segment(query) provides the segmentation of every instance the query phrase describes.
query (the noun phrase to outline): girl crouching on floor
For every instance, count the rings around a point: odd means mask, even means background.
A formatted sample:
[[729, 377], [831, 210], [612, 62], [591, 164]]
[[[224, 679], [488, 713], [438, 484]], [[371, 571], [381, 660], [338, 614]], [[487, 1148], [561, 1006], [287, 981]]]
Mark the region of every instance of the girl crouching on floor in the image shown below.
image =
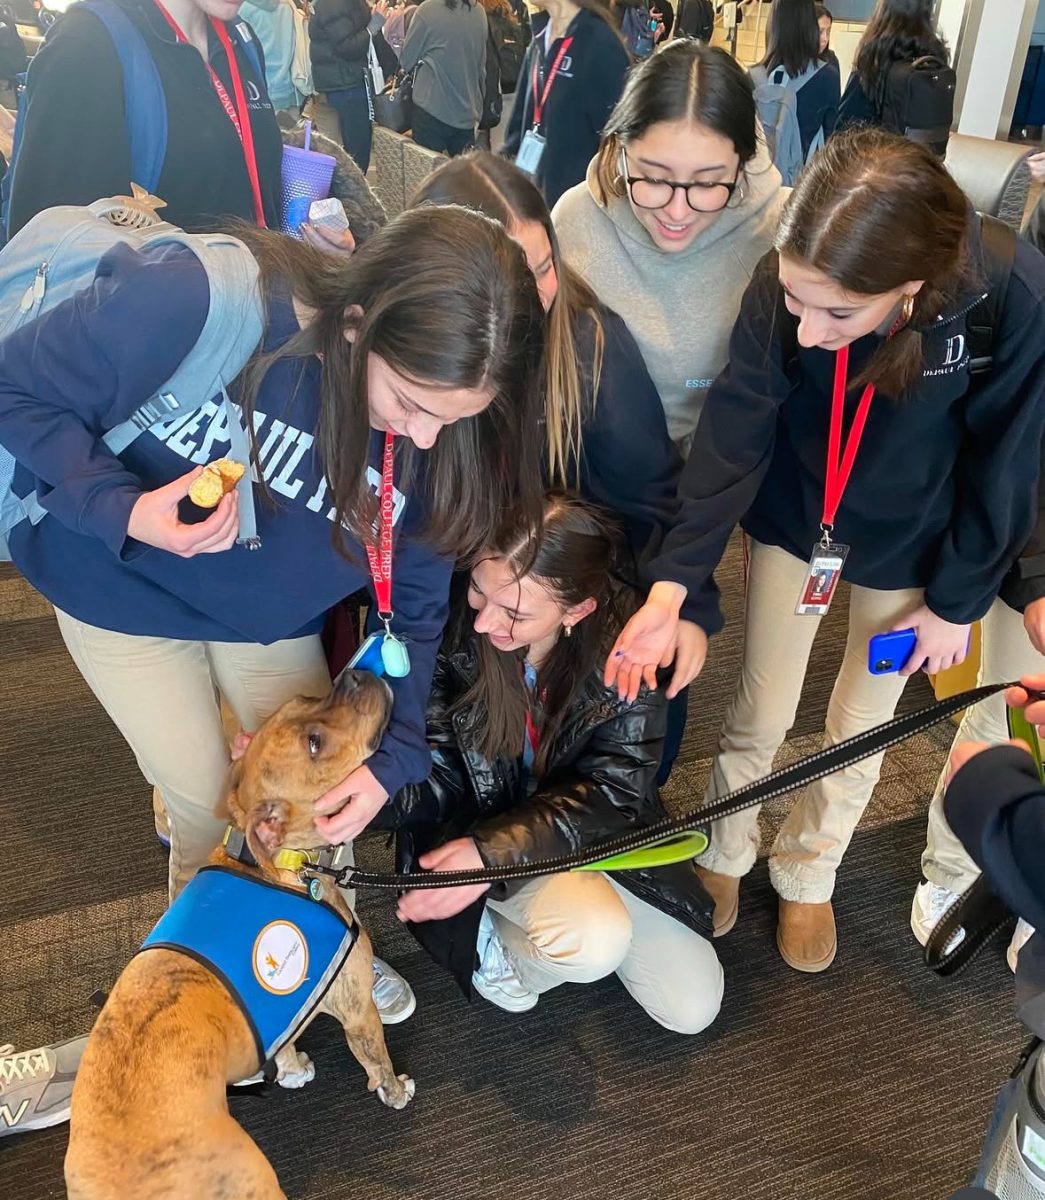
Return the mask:
[[[634, 703], [621, 702], [601, 681], [601, 663], [626, 614], [610, 574], [614, 539], [603, 519], [584, 504], [554, 493], [546, 499], [541, 537], [517, 519], [502, 529], [476, 561], [440, 652], [426, 720], [434, 767], [427, 782], [403, 790], [396, 799], [398, 869], [459, 870], [547, 859], [655, 822], [664, 816], [655, 784], [666, 724], [667, 702], [662, 692], [642, 691]], [[399, 902], [399, 914], [429, 953], [453, 973], [469, 996], [473, 990], [512, 1013], [529, 1010], [545, 992], [563, 983], [589, 983], [614, 973], [653, 1020], [679, 1033], [699, 1033], [717, 1016], [723, 989], [723, 973], [711, 944], [710, 904], [691, 862], [648, 871], [563, 873], [519, 884], [408, 891]]]

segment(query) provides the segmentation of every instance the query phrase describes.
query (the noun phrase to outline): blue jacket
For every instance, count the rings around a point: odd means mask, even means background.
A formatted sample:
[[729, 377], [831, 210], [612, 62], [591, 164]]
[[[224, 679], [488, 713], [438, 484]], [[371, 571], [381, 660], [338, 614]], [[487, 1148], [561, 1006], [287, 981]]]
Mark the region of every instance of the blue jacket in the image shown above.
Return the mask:
[[[56, 606], [88, 624], [128, 634], [202, 641], [269, 643], [317, 633], [329, 607], [370, 582], [366, 556], [353, 542], [354, 562], [337, 553], [332, 542], [332, 510], [321, 465], [311, 448], [318, 417], [319, 361], [282, 360], [266, 376], [256, 403], [255, 426], [263, 469], [274, 503], [257, 502], [260, 550], [242, 548], [185, 559], [127, 538], [128, 517], [138, 496], [230, 451], [220, 403], [211, 402], [155, 434], [145, 433], [117, 460], [105, 450], [99, 435], [124, 420], [165, 380], [194, 344], [210, 302], [206, 277], [196, 258], [183, 247], [140, 254], [121, 246], [102, 258], [93, 286], [0, 342], [0, 441], [19, 461], [14, 490], [23, 495], [35, 487], [50, 516], [35, 527], [23, 522], [10, 536], [12, 557], [23, 575]], [[396, 696], [392, 722], [369, 766], [391, 796], [406, 783], [426, 778], [430, 762], [424, 736], [425, 704], [445, 619], [451, 564], [428, 549], [416, 536], [425, 516], [416, 502], [406, 502], [398, 518], [394, 581], [395, 629], [410, 641], [412, 671], [405, 679], [389, 681]], [[288, 295], [270, 301], [266, 349], [284, 343], [299, 328]], [[371, 439], [371, 464], [378, 463], [383, 434]], [[205, 517], [188, 505], [184, 519]]]
[[[925, 332], [923, 378], [901, 403], [881, 394], [875, 397], [851, 478], [835, 522], [835, 540], [851, 547], [844, 574], [851, 582], [874, 589], [924, 588], [927, 606], [947, 621], [966, 624], [983, 616], [997, 595], [1004, 577], [1035, 527], [1045, 412], [1045, 261], [1030, 245], [1019, 244], [996, 339], [993, 370], [975, 385], [970, 378], [966, 319], [980, 293], [966, 294]], [[682, 613], [711, 633], [722, 627], [712, 576], [737, 521], [754, 538], [805, 560], [819, 537], [835, 355], [820, 348], [798, 349], [795, 319], [787, 312], [777, 275], [775, 251], [761, 262], [745, 296], [730, 342], [729, 363], [709, 393], [679, 488], [680, 514], [650, 570], [651, 579], [677, 581], [689, 589]], [[882, 341], [870, 334], [850, 347], [849, 378], [856, 379]], [[850, 388], [842, 424], [850, 430], [859, 394]], [[980, 256], [979, 223], [970, 209], [972, 255]]]

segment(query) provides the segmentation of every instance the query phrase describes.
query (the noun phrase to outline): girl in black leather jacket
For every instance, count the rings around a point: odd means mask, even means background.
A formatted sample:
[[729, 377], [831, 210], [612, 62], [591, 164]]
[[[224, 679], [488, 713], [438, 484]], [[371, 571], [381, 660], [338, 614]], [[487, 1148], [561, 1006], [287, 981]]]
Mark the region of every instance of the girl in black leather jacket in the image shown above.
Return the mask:
[[[428, 713], [428, 735], [434, 761], [430, 779], [395, 798], [399, 869], [457, 870], [550, 858], [662, 818], [656, 783], [668, 707], [662, 691], [643, 691], [633, 704], [621, 700], [601, 682], [601, 662], [622, 620], [610, 575], [614, 539], [596, 510], [560, 494], [550, 494], [540, 543], [518, 521], [510, 522], [473, 566], [466, 596], [459, 597], [438, 662]], [[693, 1034], [707, 1027], [719, 1010], [724, 978], [711, 943], [710, 902], [690, 862], [654, 870], [617, 873], [564, 873], [517, 884], [406, 892], [398, 912], [424, 947], [454, 974], [469, 996], [473, 988], [507, 1011], [526, 1011], [547, 991], [564, 982], [588, 983], [614, 972], [652, 1018], [671, 1030]]]

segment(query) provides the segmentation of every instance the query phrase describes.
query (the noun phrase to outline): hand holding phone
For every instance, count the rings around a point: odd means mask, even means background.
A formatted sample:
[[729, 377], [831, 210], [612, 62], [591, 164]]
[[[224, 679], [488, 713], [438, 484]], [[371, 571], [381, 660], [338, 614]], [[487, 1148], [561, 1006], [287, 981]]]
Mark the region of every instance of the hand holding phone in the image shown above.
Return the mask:
[[906, 666], [916, 646], [917, 636], [915, 629], [911, 628], [875, 635], [869, 640], [868, 661], [868, 669], [872, 675], [883, 675], [898, 672]]

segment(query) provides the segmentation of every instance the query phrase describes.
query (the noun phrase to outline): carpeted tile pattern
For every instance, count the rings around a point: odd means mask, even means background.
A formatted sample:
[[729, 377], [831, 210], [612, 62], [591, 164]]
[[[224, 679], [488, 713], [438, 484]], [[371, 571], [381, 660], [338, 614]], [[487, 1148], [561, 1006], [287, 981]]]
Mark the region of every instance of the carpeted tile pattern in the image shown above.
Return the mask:
[[[233, 1112], [270, 1157], [291, 1200], [489, 1200], [611, 1197], [615, 1200], [798, 1200], [894, 1200], [900, 1196], [941, 1200], [970, 1177], [990, 1105], [1024, 1039], [1012, 1013], [1012, 983], [998, 946], [954, 982], [928, 975], [906, 924], [924, 835], [924, 810], [951, 735], [945, 727], [889, 754], [880, 786], [843, 866], [836, 900], [841, 946], [836, 965], [822, 977], [801, 977], [781, 963], [773, 943], [775, 903], [763, 861], [744, 885], [738, 928], [718, 945], [728, 980], [722, 1014], [708, 1033], [689, 1040], [662, 1030], [639, 1012], [616, 981], [552, 992], [526, 1017], [513, 1017], [480, 1002], [468, 1006], [395, 921], [387, 898], [363, 896], [360, 912], [382, 953], [412, 978], [420, 1000], [415, 1017], [387, 1033], [393, 1060], [417, 1079], [418, 1100], [402, 1114], [386, 1110], [371, 1096], [334, 1023], [323, 1017], [301, 1041], [317, 1063], [318, 1078], [306, 1091], [233, 1098]], [[68, 661], [54, 626], [0, 571], [0, 744], [3, 851], [0, 873], [0, 1039], [27, 1047], [81, 1030], [92, 1020], [91, 993], [110, 985], [164, 904], [165, 860], [152, 835], [148, 793], [131, 756]], [[672, 809], [690, 807], [699, 795], [739, 651], [734, 619], [694, 693], [690, 736], [667, 797]], [[0, 1139], [0, 1195], [19, 1200], [61, 1196], [65, 1130]], [[816, 748], [823, 703], [807, 709], [785, 756]], [[832, 670], [829, 644], [810, 670], [820, 698]], [[388, 852], [377, 838], [365, 838], [358, 858], [385, 866]], [[767, 845], [785, 804], [778, 801], [764, 817]]]

